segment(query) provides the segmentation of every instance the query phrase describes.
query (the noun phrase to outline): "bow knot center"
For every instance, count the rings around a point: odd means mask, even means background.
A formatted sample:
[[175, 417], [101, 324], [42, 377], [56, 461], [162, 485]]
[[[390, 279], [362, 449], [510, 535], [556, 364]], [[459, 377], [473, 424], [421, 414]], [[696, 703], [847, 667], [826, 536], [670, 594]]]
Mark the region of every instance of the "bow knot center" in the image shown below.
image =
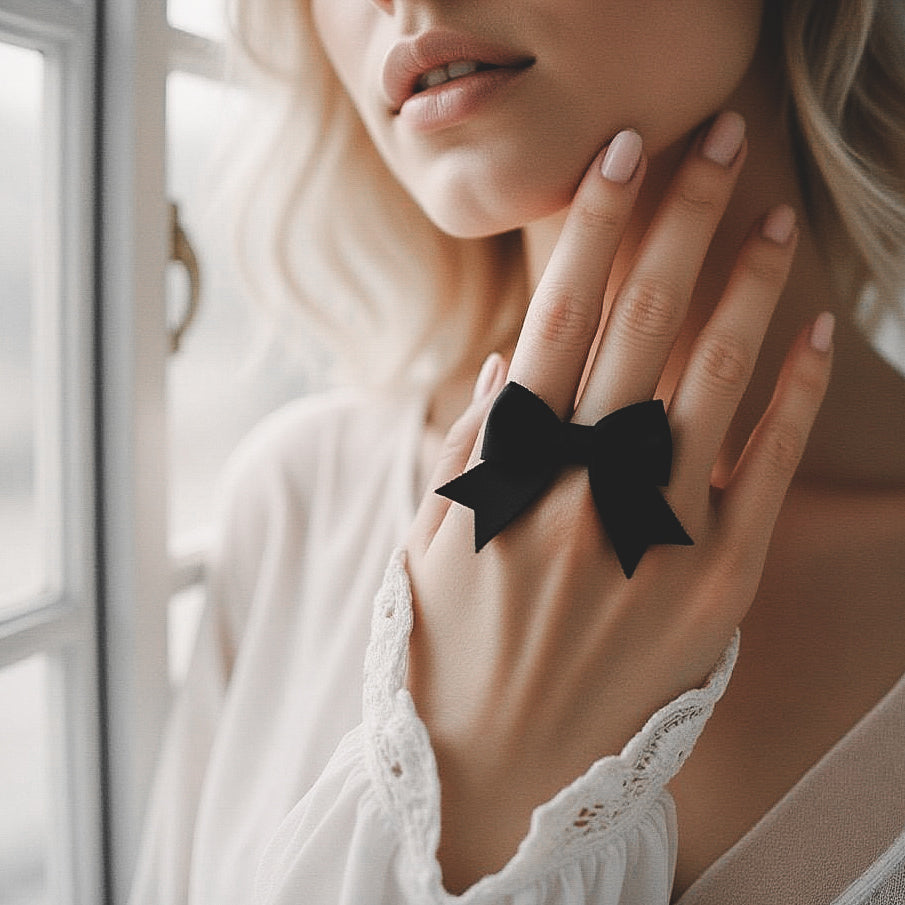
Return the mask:
[[562, 426], [560, 437], [560, 461], [564, 464], [569, 464], [589, 466], [594, 456], [594, 436], [595, 430], [593, 426], [580, 424], [572, 422], [564, 422]]

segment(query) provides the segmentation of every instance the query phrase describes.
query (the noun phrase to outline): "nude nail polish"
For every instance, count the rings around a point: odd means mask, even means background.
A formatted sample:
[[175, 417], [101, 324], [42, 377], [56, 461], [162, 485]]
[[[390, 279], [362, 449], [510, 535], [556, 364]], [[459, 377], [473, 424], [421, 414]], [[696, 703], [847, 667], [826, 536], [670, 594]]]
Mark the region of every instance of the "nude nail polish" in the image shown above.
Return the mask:
[[795, 210], [788, 205], [783, 204], [770, 211], [762, 224], [761, 233], [763, 237], [779, 245], [785, 245], [791, 237], [796, 221]]
[[744, 140], [745, 132], [745, 121], [741, 115], [733, 111], [725, 111], [717, 117], [703, 143], [701, 152], [704, 157], [722, 166], [730, 167], [736, 158]]
[[627, 184], [632, 178], [636, 170], [641, 157], [642, 145], [641, 135], [632, 130], [625, 130], [618, 133], [611, 141], [601, 165], [601, 172], [604, 178], [618, 184]]
[[499, 353], [493, 352], [487, 358], [483, 364], [475, 384], [473, 392], [473, 397], [474, 401], [478, 401], [487, 395], [491, 391], [497, 380], [502, 359]]
[[810, 346], [818, 352], [825, 353], [831, 349], [833, 335], [835, 324], [835, 317], [831, 312], [823, 311], [815, 320], [810, 333]]

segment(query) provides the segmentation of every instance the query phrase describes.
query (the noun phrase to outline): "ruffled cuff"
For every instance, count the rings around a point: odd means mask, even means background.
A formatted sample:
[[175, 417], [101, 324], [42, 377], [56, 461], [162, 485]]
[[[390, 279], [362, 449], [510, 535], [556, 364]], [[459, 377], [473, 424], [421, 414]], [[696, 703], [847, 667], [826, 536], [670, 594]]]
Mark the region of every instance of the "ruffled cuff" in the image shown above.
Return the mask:
[[[604, 757], [592, 765], [586, 773], [534, 812], [528, 834], [513, 859], [498, 873], [481, 880], [457, 901], [505, 901], [533, 886], [549, 888], [551, 876], [580, 866], [582, 876], [588, 876], [588, 859], [616, 859], [603, 874], [599, 862], [591, 873], [599, 877], [606, 873], [608, 888], [626, 872], [626, 837], [644, 835], [627, 846], [649, 845], [654, 837], [662, 837], [663, 846], [675, 849], [674, 807], [664, 786], [682, 766], [728, 683], [738, 653], [739, 635], [737, 631], [703, 686], [684, 693], [654, 714], [618, 755]], [[412, 597], [403, 549], [394, 551], [372, 613], [372, 634], [365, 665], [363, 751], [373, 790], [400, 837], [401, 875], [406, 877], [415, 900], [423, 902], [453, 901], [444, 891], [436, 854], [440, 838], [440, 786], [436, 762], [427, 730], [417, 714], [410, 694], [405, 686], [409, 640], [413, 625]], [[662, 902], [668, 901], [675, 855], [673, 849], [659, 861], [669, 863]], [[605, 901], [624, 901], [619, 894]], [[523, 901], [545, 901], [531, 896]]]

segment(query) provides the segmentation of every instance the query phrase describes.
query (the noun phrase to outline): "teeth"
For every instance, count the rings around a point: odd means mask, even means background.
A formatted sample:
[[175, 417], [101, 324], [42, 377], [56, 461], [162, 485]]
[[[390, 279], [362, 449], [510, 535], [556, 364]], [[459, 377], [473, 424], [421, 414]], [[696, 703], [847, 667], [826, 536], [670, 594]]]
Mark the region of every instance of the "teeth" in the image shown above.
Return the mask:
[[448, 65], [447, 69], [451, 80], [475, 72], [477, 69], [478, 63], [471, 61], [456, 61]]
[[446, 67], [439, 67], [424, 74], [419, 82], [424, 88], [428, 88], [445, 83], [450, 78]]
[[474, 61], [455, 61], [445, 66], [438, 67], [427, 72], [420, 78], [416, 88], [421, 91], [470, 74], [478, 70], [479, 64]]

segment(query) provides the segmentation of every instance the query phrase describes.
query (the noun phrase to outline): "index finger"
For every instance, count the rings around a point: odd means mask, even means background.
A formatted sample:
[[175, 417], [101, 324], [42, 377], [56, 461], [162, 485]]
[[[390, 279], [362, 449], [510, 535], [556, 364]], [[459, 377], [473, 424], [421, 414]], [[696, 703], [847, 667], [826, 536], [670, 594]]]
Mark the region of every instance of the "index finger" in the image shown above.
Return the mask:
[[588, 169], [577, 190], [560, 237], [528, 308], [509, 371], [509, 378], [523, 385], [539, 396], [563, 419], [571, 415], [579, 383], [600, 321], [605, 290], [614, 258], [629, 218], [646, 165], [640, 136], [632, 130], [624, 130], [616, 135]]

